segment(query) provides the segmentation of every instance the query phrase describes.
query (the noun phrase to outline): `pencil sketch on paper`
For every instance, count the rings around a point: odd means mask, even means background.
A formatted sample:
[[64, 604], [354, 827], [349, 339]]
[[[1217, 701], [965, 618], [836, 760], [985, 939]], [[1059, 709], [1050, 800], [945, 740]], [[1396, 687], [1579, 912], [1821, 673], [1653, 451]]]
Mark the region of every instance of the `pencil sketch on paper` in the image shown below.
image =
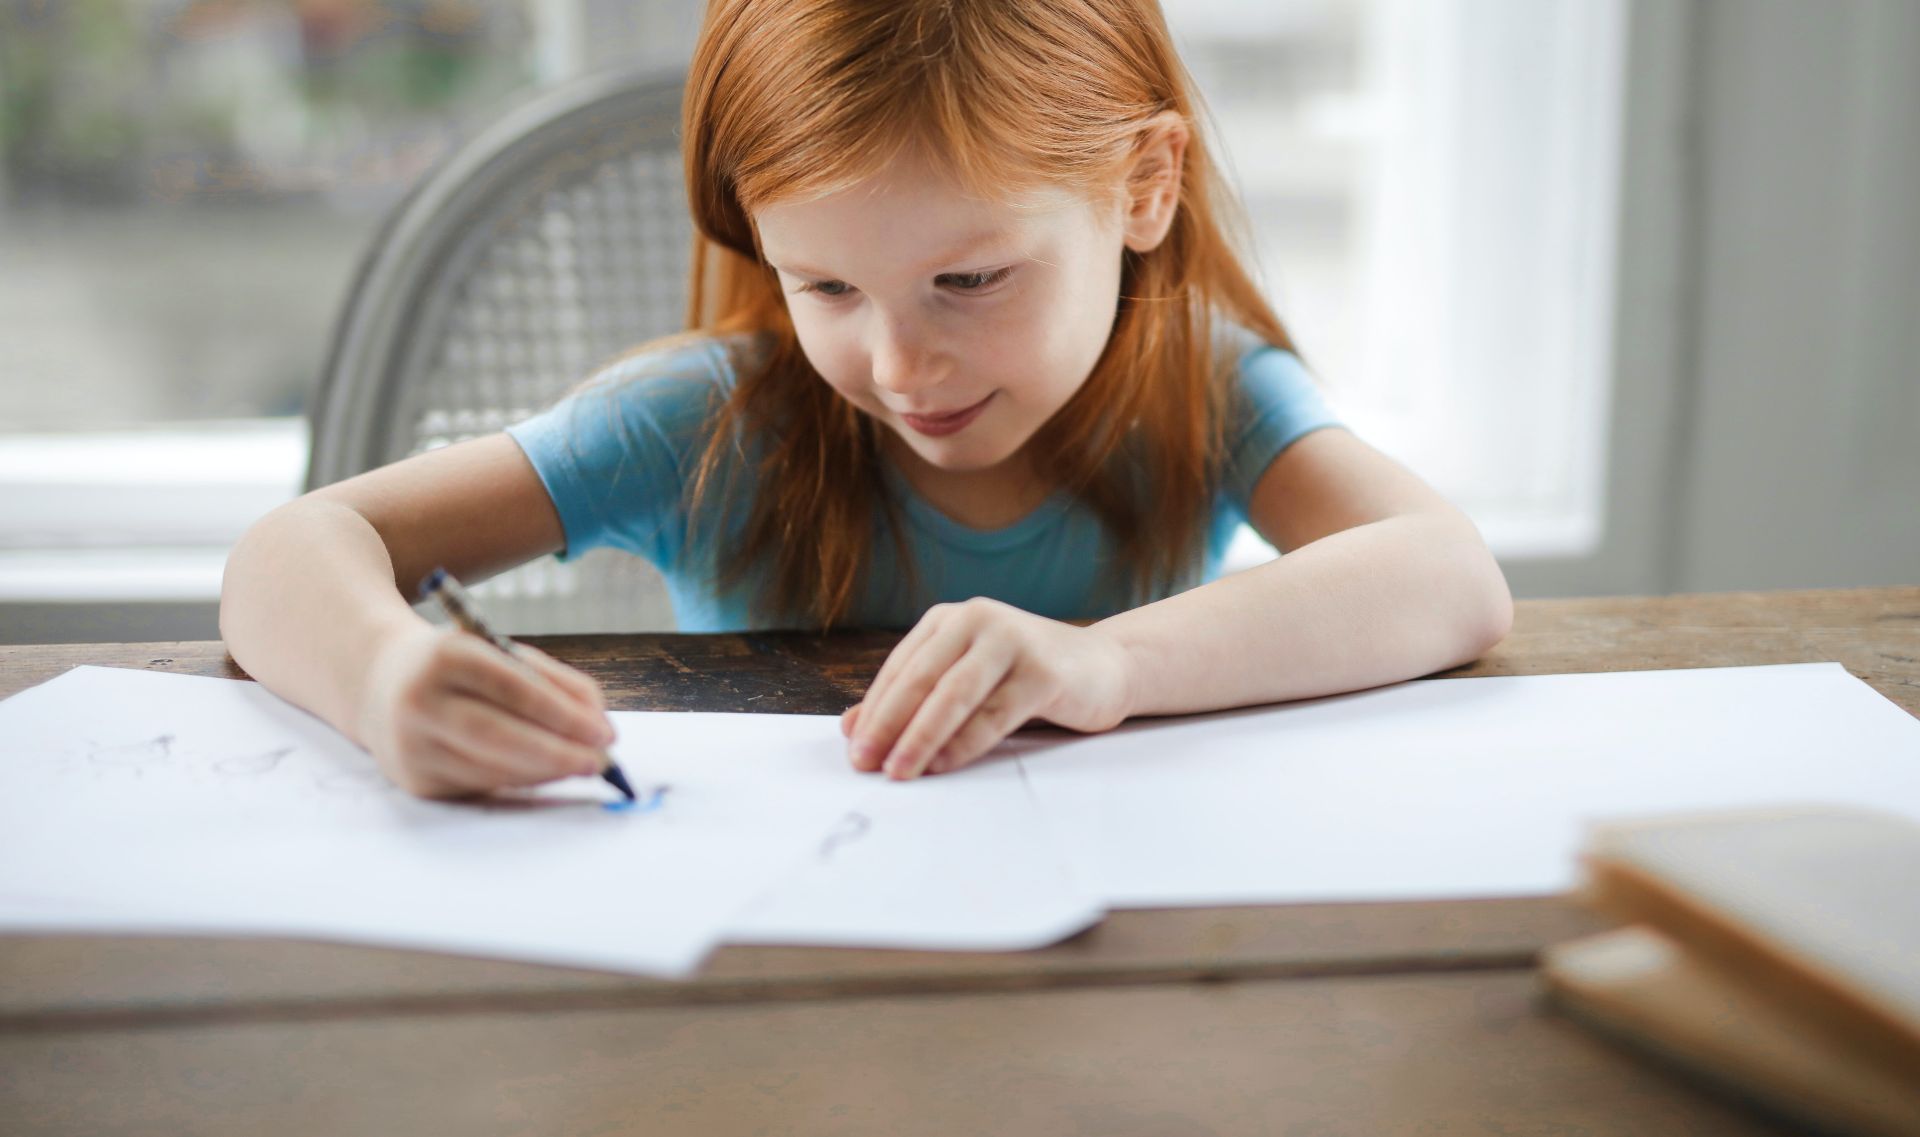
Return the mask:
[[871, 830], [871, 822], [867, 815], [858, 811], [851, 811], [842, 817], [821, 842], [817, 854], [820, 860], [830, 860], [839, 849], [864, 837]]
[[295, 748], [291, 746], [285, 746], [263, 753], [252, 753], [223, 758], [213, 763], [213, 770], [223, 774], [248, 776], [268, 773], [275, 769]]
[[131, 741], [100, 742], [89, 738], [63, 754], [62, 768], [73, 773], [91, 773], [103, 777], [144, 779], [147, 770], [163, 766], [175, 776], [185, 776], [191, 780], [224, 780], [254, 778], [274, 772], [298, 748], [289, 744], [270, 749], [224, 750], [201, 749], [183, 741], [177, 734], [163, 733]]
[[88, 741], [85, 752], [85, 759], [96, 766], [108, 768], [144, 765], [155, 760], [164, 760], [172, 757], [176, 736], [172, 734], [163, 734], [131, 743], [103, 744]]

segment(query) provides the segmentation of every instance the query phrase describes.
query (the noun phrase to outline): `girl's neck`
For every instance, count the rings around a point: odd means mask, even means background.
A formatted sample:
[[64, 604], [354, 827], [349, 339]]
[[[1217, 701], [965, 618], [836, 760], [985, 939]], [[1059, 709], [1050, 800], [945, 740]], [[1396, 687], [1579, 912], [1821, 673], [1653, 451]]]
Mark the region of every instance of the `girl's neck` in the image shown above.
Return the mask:
[[1003, 528], [1027, 516], [1050, 496], [1052, 491], [1035, 473], [1024, 448], [994, 467], [972, 471], [946, 471], [925, 461], [896, 436], [889, 436], [883, 448], [884, 456], [923, 500], [953, 521], [973, 529], [988, 530]]

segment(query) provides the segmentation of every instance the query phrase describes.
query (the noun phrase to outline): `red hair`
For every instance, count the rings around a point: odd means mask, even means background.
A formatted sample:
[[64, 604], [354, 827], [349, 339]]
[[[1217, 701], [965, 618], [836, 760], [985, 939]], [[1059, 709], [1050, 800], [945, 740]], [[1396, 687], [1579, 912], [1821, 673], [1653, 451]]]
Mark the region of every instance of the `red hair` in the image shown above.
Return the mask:
[[1125, 190], [1121, 176], [1159, 115], [1172, 111], [1189, 125], [1176, 214], [1164, 240], [1149, 252], [1125, 254], [1119, 311], [1108, 343], [1086, 383], [1029, 442], [1038, 471], [1088, 504], [1116, 542], [1122, 582], [1138, 601], [1173, 587], [1193, 570], [1219, 468], [1228, 378], [1212, 342], [1215, 318], [1232, 320], [1279, 348], [1291, 343], [1223, 232], [1222, 213], [1233, 207], [1198, 129], [1190, 85], [1155, 0], [710, 0], [693, 58], [683, 108], [685, 172], [696, 231], [688, 329], [713, 334], [756, 332], [766, 347], [742, 366], [698, 468], [691, 495], [694, 506], [739, 490], [731, 471], [739, 436], [754, 437], [759, 456], [751, 512], [718, 564], [723, 584], [739, 583], [762, 561], [772, 565], [757, 607], [772, 619], [827, 628], [847, 616], [871, 555], [876, 515], [899, 517], [880, 477], [879, 426], [838, 396], [806, 361], [774, 273], [760, 254], [751, 211], [777, 201], [814, 198], [857, 184], [911, 146], [972, 191], [998, 197], [1028, 189], [1064, 188], [1096, 201]]

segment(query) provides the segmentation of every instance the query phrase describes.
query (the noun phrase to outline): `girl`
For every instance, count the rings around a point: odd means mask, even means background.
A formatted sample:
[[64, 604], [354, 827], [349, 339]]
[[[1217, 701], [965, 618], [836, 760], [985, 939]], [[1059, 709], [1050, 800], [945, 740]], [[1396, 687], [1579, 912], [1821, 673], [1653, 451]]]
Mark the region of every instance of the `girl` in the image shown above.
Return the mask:
[[[684, 104], [685, 166], [697, 237], [690, 332], [618, 363], [547, 412], [506, 432], [419, 455], [305, 495], [254, 524], [228, 560], [220, 621], [230, 652], [250, 674], [368, 747], [395, 782], [420, 795], [451, 796], [593, 772], [613, 733], [594, 682], [529, 648], [522, 669], [475, 639], [416, 617], [405, 596], [434, 564], [475, 579], [532, 558], [612, 544], [649, 557], [666, 572], [681, 628], [912, 626], [843, 723], [853, 767], [903, 779], [965, 767], [1031, 718], [1095, 732], [1134, 716], [1203, 711], [1340, 692], [1410, 678], [1472, 659], [1507, 633], [1512, 607], [1502, 575], [1470, 521], [1409, 473], [1337, 426], [1222, 233], [1220, 181], [1195, 126], [1195, 104], [1154, 0], [712, 0], [695, 51]], [[1226, 539], [1243, 518], [1288, 555], [1252, 571], [1213, 581]]]

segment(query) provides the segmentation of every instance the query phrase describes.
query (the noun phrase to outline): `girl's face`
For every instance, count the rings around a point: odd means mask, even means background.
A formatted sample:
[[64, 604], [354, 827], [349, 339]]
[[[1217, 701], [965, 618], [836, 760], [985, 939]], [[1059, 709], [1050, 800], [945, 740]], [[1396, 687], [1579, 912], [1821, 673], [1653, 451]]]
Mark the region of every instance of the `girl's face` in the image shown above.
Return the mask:
[[1100, 205], [1066, 194], [1014, 205], [968, 197], [921, 162], [902, 159], [863, 183], [817, 200], [769, 205], [754, 214], [764, 255], [776, 269], [802, 349], [814, 367], [842, 397], [892, 430], [921, 460], [944, 471], [967, 472], [991, 469], [1010, 459], [1085, 382], [1108, 340], [1116, 316], [1123, 248], [1127, 242], [1126, 204]]

